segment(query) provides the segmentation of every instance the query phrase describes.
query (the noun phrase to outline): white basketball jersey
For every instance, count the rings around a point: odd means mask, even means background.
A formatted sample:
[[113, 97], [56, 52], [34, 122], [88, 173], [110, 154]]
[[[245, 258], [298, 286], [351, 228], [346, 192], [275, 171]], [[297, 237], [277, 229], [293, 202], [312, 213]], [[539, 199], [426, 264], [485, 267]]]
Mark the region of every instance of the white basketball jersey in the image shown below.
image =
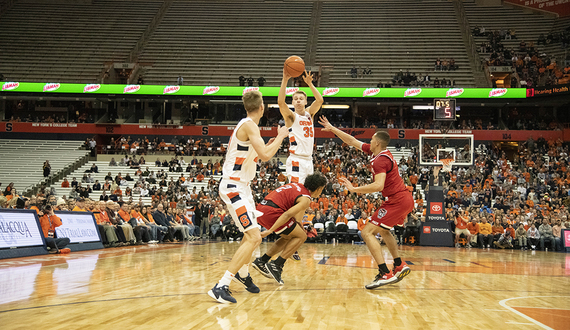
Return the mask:
[[245, 142], [240, 140], [236, 137], [236, 133], [241, 126], [247, 121], [251, 121], [251, 118], [246, 117], [239, 122], [235, 128], [229, 141], [225, 161], [223, 167], [223, 179], [229, 179], [249, 184], [256, 174], [256, 169], [257, 153], [249, 141]]
[[289, 140], [290, 144], [289, 153], [299, 156], [312, 157], [314, 141], [314, 129], [312, 120], [310, 115], [308, 111], [306, 111], [304, 116], [294, 113], [295, 117], [294, 121], [292, 125], [289, 129]]

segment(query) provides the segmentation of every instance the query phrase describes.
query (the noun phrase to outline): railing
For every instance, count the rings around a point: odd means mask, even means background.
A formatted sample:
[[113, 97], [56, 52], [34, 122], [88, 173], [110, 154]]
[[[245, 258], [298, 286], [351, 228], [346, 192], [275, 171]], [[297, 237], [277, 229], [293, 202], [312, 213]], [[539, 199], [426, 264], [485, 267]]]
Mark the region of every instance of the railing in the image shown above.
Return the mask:
[[143, 33], [141, 37], [137, 42], [132, 50], [129, 55], [129, 62], [135, 62], [146, 41], [151, 34], [162, 19], [165, 13], [168, 9], [172, 3], [172, 1], [165, 1], [157, 13], [153, 18]]
[[[453, 0], [454, 5], [456, 8], [459, 15], [458, 19], [463, 28], [461, 30], [465, 41], [467, 41], [469, 49], [468, 50], [468, 54], [470, 59], [476, 75], [481, 73], [485, 71], [485, 69], [475, 43], [473, 37], [470, 32], [471, 30], [468, 18], [467, 18], [464, 6], [462, 0]], [[490, 77], [486, 72], [485, 77], [488, 86], [489, 88], [492, 84]]]

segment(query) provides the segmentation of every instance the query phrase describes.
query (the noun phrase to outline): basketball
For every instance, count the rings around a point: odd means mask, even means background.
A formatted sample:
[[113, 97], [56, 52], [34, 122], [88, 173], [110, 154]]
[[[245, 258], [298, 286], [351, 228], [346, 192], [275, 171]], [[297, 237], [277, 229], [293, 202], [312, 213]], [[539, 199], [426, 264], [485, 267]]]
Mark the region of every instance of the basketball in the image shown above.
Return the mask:
[[305, 64], [302, 58], [298, 56], [289, 56], [291, 57], [287, 58], [284, 64], [284, 67], [288, 75], [292, 77], [297, 77], [301, 75], [305, 70]]

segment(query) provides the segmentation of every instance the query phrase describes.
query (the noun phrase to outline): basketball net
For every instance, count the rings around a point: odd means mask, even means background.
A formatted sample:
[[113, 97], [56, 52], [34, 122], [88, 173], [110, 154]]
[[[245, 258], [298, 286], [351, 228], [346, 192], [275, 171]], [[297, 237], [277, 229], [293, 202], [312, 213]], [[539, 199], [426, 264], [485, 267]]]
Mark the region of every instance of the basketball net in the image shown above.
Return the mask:
[[442, 167], [441, 171], [444, 172], [451, 172], [452, 166], [452, 165], [454, 161], [453, 159], [443, 159], [439, 160], [442, 162]]

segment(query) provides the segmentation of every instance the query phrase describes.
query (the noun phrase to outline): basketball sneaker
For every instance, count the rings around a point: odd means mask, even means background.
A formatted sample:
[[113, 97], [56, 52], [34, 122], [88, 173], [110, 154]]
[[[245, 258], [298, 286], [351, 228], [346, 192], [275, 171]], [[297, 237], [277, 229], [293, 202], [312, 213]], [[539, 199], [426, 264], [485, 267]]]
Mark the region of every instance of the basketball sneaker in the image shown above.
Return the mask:
[[284, 285], [284, 283], [281, 278], [282, 268], [283, 267], [278, 265], [273, 261], [271, 261], [267, 263], [267, 268], [272, 277], [281, 285]]
[[264, 276], [268, 278], [272, 278], [272, 277], [267, 268], [267, 264], [262, 261], [261, 258], [256, 258], [252, 263], [253, 267], [257, 270]]
[[401, 262], [403, 263], [399, 266], [395, 267], [394, 268], [392, 271], [393, 275], [398, 279], [393, 283], [396, 283], [400, 281], [411, 272], [411, 270], [405, 262]]
[[228, 286], [226, 285], [222, 286], [218, 286], [218, 284], [216, 284], [209, 292], [208, 290], [208, 295], [217, 301], [221, 303], [227, 304], [230, 303], [237, 303], [236, 299], [232, 297], [231, 292]]
[[296, 261], [301, 261], [301, 257], [299, 256], [298, 251], [294, 251], [296, 252], [291, 256], [291, 260], [292, 259]]
[[72, 251], [68, 248], [62, 248], [64, 249], [60, 249], [59, 252], [61, 254], [68, 254]]
[[375, 277], [374, 281], [373, 281], [365, 286], [368, 289], [375, 289], [382, 286], [389, 284], [395, 283], [397, 280], [397, 276], [396, 278], [392, 272], [382, 274], [380, 271], [379, 274]]
[[236, 273], [233, 279], [233, 280], [242, 284], [248, 292], [255, 293], [259, 293], [260, 289], [254, 284], [250, 275], [249, 273], [248, 276], [244, 278], [240, 277], [239, 273]]

